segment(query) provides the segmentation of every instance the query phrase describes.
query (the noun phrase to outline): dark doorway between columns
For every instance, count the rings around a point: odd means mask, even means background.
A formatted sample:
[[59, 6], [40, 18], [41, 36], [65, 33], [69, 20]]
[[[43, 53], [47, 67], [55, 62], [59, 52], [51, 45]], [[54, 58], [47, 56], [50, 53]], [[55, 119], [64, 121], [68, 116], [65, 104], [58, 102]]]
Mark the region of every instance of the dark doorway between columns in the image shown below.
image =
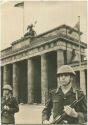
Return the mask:
[[18, 85], [19, 99], [19, 103], [27, 103], [27, 97], [28, 99], [27, 92], [27, 61], [26, 60], [18, 62], [19, 69], [18, 67], [19, 71], [18, 78]]
[[51, 89], [55, 89], [57, 86], [57, 79], [56, 75], [57, 71], [57, 53], [53, 51], [54, 52], [47, 53], [48, 67], [48, 89], [50, 90]]
[[41, 103], [41, 60], [40, 56], [36, 56], [38, 57], [34, 57], [33, 59], [34, 73], [34, 103]]

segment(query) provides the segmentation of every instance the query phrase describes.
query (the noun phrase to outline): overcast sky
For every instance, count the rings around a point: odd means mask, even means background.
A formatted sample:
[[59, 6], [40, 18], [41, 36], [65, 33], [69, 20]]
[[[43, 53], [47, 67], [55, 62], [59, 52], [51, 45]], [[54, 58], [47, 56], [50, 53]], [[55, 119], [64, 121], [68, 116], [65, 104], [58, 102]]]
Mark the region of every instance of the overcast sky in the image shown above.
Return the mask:
[[[37, 33], [38, 34], [39, 34], [46, 31], [63, 24], [66, 24], [70, 26], [74, 26], [77, 23], [78, 19], [77, 17], [80, 16], [80, 20], [81, 26], [80, 24], [81, 30], [84, 34], [82, 37], [82, 41], [85, 42], [86, 42], [86, 22], [86, 2], [25, 2], [24, 6], [24, 10], [23, 8], [18, 8], [14, 7], [14, 4], [17, 2], [7, 2], [1, 6], [1, 42], [1, 49], [3, 49], [10, 46], [10, 44], [14, 41], [18, 39], [22, 36], [23, 36], [23, 23], [24, 25], [24, 32], [26, 32], [27, 25], [33, 23], [37, 20], [37, 25], [36, 23], [35, 29]], [[23, 20], [23, 16], [24, 14], [24, 18]], [[24, 24], [23, 22], [24, 19]]]

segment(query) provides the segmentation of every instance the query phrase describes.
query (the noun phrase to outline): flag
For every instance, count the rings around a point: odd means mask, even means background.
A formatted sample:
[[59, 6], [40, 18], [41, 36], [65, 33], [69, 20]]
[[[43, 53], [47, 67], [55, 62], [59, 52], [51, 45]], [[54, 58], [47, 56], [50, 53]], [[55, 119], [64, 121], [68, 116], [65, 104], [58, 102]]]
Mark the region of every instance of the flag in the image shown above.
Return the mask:
[[20, 2], [16, 4], [15, 3], [14, 7], [22, 7], [23, 9], [24, 5], [24, 2]]
[[23, 36], [24, 34], [24, 2], [22, 1], [23, 2], [19, 2], [14, 5], [14, 7], [18, 7], [22, 9], [23, 11], [22, 10], [23, 15], [22, 13], [23, 17]]

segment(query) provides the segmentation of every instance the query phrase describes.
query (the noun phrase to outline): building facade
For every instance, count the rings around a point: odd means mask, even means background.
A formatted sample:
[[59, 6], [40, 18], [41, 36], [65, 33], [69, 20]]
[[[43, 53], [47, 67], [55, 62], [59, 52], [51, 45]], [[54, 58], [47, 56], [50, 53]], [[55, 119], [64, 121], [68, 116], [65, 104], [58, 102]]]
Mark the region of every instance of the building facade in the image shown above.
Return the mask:
[[[57, 84], [57, 80], [56, 76], [57, 70], [61, 65], [66, 64], [71, 65], [76, 72], [76, 77], [73, 82], [74, 89], [78, 89], [81, 88], [86, 94], [87, 88], [87, 62], [84, 60], [85, 56], [85, 50], [87, 45], [85, 43], [81, 42], [80, 47], [81, 45], [81, 68], [79, 65], [79, 38], [78, 31], [75, 29], [69, 26], [65, 25], [61, 25], [61, 26], [55, 28], [51, 30], [36, 36], [35, 37], [25, 36], [16, 41], [12, 42], [11, 47], [5, 49], [1, 51], [1, 84], [2, 88], [4, 84], [10, 84], [13, 88], [13, 96], [17, 96], [16, 97], [19, 101], [19, 103], [42, 103], [44, 104], [47, 99], [48, 95], [48, 91], [51, 89], [56, 88]], [[82, 34], [80, 31], [80, 35]]]

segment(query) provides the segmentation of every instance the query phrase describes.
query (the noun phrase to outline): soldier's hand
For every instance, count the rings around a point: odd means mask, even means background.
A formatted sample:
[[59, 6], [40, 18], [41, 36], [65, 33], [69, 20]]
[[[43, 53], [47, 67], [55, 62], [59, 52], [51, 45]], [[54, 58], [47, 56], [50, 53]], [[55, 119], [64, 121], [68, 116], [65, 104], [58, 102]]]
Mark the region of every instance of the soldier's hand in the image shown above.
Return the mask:
[[51, 123], [47, 120], [45, 120], [44, 119], [43, 124], [49, 124]]
[[4, 109], [8, 111], [9, 110], [9, 106], [6, 106], [5, 104]]
[[76, 112], [74, 108], [72, 108], [69, 106], [64, 106], [64, 110], [66, 114], [72, 117], [78, 118], [76, 117], [78, 117], [78, 113]]

